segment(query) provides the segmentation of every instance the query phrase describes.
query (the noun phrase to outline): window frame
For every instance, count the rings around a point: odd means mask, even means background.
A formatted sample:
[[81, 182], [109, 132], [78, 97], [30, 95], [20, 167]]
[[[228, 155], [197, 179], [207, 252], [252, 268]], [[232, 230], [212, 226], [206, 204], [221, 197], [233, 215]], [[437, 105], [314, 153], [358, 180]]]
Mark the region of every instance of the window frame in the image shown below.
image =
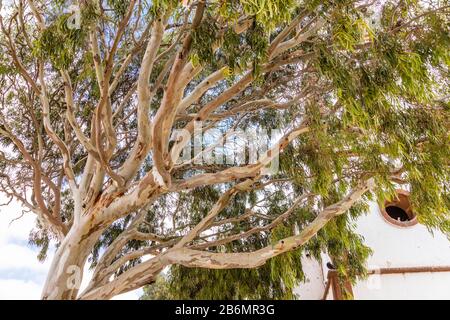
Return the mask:
[[[380, 210], [383, 217], [387, 222], [398, 227], [406, 228], [414, 226], [418, 224], [417, 215], [412, 211], [409, 198], [410, 194], [408, 191], [400, 189], [396, 190], [397, 198], [390, 201], [386, 201]], [[396, 206], [400, 208], [406, 212], [408, 216], [413, 217], [408, 221], [399, 221], [394, 219], [390, 216], [385, 208], [390, 206]]]

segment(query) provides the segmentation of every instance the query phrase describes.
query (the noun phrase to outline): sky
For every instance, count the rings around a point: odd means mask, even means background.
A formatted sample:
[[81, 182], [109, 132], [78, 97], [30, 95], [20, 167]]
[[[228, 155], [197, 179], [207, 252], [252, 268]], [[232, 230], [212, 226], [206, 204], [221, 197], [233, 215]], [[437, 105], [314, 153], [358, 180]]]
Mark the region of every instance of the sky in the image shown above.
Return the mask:
[[[42, 263], [37, 260], [38, 249], [28, 244], [28, 236], [35, 224], [35, 216], [31, 213], [26, 214], [19, 220], [12, 222], [15, 218], [20, 216], [22, 212], [21, 206], [13, 201], [10, 205], [0, 207], [0, 300], [35, 300], [39, 299], [54, 252], [54, 249], [49, 250], [47, 259]], [[138, 290], [115, 297], [115, 299], [132, 300], [138, 299], [141, 294], [142, 290]], [[87, 283], [91, 275], [90, 270], [85, 270], [85, 275], [82, 285], [82, 289]], [[4, 196], [0, 193], [0, 204], [7, 202]]]

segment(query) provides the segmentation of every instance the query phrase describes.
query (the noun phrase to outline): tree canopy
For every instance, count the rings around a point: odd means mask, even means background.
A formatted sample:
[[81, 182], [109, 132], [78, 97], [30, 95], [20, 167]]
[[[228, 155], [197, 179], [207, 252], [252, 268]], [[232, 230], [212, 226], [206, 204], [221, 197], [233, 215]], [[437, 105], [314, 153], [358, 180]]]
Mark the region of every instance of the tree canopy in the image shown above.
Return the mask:
[[[22, 203], [25, 211], [37, 215], [37, 225], [30, 235], [30, 243], [42, 249], [38, 258], [43, 260], [52, 242], [57, 248], [42, 296], [43, 299], [105, 299], [149, 284], [165, 282], [159, 276], [166, 267], [171, 267], [168, 286], [162, 293], [184, 298], [294, 298], [292, 290], [303, 278], [300, 258], [305, 252], [319, 259], [321, 251], [329, 254], [341, 277], [351, 280], [364, 275], [364, 262], [371, 252], [354, 229], [356, 219], [367, 212], [367, 202], [393, 198], [398, 185], [410, 189], [412, 206], [420, 223], [431, 229], [450, 234], [449, 47], [449, 2], [437, 0], [328, 0], [81, 0], [77, 1], [15, 0], [2, 6], [0, 20], [0, 191]], [[87, 289], [78, 290], [86, 263], [94, 270]]]

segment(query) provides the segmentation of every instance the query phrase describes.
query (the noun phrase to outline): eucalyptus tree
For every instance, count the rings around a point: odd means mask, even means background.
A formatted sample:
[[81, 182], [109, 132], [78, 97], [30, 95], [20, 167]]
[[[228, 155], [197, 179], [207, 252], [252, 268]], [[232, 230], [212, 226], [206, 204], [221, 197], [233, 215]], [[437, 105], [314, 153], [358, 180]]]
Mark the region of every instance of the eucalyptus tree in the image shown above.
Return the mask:
[[[42, 299], [105, 299], [153, 283], [165, 268], [173, 265], [174, 277], [179, 271], [180, 290], [189, 290], [189, 276], [214, 292], [213, 279], [223, 279], [217, 289], [230, 291], [230, 297], [285, 296], [302, 276], [299, 257], [304, 250], [316, 255], [327, 250], [342, 276], [353, 278], [364, 273], [364, 260], [370, 252], [353, 229], [353, 221], [367, 210], [367, 201], [391, 198], [398, 183], [410, 189], [413, 206], [420, 222], [430, 228], [449, 232], [449, 122], [448, 87], [449, 1], [378, 0], [191, 0], [82, 0], [76, 1], [14, 0], [2, 5], [0, 25], [0, 143], [0, 190], [37, 216], [37, 224], [29, 240], [42, 249], [38, 258], [45, 259], [48, 248], [55, 244], [56, 250], [42, 295]], [[87, 287], [79, 290], [85, 266], [90, 266], [93, 274]], [[250, 280], [236, 292], [228, 282]], [[251, 139], [244, 139], [241, 132], [255, 132]], [[255, 144], [262, 148], [255, 158]]]

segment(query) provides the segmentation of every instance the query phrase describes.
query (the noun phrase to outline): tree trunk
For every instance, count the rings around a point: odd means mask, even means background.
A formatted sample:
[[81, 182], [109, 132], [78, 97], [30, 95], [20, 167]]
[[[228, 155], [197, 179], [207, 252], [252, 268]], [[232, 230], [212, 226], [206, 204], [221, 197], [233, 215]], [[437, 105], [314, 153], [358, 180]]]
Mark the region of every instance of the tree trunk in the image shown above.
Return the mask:
[[103, 230], [98, 227], [94, 227], [87, 221], [89, 217], [85, 217], [84, 219], [72, 227], [57, 250], [49, 271], [47, 277], [41, 298], [44, 300], [72, 300], [77, 298], [78, 293], [83, 275], [83, 271], [87, 258], [96, 242], [100, 236]]

